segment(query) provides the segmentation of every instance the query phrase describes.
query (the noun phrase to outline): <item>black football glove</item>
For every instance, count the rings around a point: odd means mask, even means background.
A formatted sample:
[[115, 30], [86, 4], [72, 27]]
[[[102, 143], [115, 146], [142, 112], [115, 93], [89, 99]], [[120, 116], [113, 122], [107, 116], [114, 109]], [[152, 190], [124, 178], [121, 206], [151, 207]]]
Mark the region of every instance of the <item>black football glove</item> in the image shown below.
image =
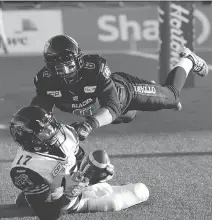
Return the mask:
[[98, 122], [95, 118], [91, 117], [87, 117], [89, 118], [85, 121], [83, 122], [75, 122], [69, 126], [75, 127], [74, 128], [76, 131], [79, 137], [80, 142], [81, 141], [84, 141], [88, 136], [91, 132], [92, 130], [99, 127], [99, 123]]

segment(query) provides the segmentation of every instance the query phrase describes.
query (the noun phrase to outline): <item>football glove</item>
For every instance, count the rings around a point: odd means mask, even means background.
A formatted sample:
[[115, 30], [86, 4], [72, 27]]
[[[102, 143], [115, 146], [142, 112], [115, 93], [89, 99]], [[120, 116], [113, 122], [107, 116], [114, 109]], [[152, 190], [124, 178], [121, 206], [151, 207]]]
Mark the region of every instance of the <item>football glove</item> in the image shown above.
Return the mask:
[[84, 141], [88, 136], [91, 132], [92, 130], [99, 127], [99, 123], [98, 122], [95, 118], [91, 117], [87, 117], [89, 118], [85, 121], [83, 122], [75, 122], [69, 126], [75, 127], [74, 128], [76, 131], [79, 137], [80, 142], [81, 141]]
[[75, 197], [80, 195], [89, 184], [89, 179], [85, 177], [83, 173], [79, 171], [77, 171], [71, 175], [69, 179], [67, 179], [67, 183], [68, 187], [65, 189], [64, 194], [65, 194], [69, 197]]

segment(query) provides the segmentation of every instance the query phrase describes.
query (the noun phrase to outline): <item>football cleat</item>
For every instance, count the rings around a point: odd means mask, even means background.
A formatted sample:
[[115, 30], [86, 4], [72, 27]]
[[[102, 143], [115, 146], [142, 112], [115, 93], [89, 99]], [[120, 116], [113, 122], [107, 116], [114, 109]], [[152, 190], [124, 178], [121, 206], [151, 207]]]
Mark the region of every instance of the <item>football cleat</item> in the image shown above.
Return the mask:
[[208, 73], [208, 66], [206, 62], [201, 58], [194, 53], [188, 48], [187, 49], [184, 45], [181, 49], [180, 54], [179, 52], [180, 57], [184, 57], [189, 59], [191, 60], [193, 64], [192, 71], [196, 74], [202, 77], [206, 76]]

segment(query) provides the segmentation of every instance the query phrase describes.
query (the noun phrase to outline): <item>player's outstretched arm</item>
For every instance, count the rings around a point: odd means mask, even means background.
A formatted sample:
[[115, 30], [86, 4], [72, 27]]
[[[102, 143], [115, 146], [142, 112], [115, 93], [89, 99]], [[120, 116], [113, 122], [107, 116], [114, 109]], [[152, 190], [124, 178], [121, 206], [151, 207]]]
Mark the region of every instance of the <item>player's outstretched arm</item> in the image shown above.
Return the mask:
[[85, 140], [92, 131], [93, 130], [106, 125], [111, 124], [119, 115], [120, 117], [121, 111], [119, 101], [116, 89], [114, 83], [111, 78], [107, 78], [106, 80], [103, 75], [99, 75], [99, 82], [98, 89], [99, 97], [98, 97], [101, 108], [93, 115], [89, 117], [83, 122], [81, 122], [75, 125], [75, 128], [79, 136], [79, 140], [81, 141]]

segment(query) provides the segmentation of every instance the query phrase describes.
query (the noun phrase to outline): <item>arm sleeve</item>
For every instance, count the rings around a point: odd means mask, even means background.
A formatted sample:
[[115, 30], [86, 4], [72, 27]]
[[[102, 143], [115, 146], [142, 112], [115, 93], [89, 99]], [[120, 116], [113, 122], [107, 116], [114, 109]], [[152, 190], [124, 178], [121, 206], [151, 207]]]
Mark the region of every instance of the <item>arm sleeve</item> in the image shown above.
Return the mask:
[[[99, 102], [101, 107], [107, 108], [110, 112], [112, 114], [113, 120], [117, 117], [121, 115], [121, 109], [119, 99], [115, 85], [113, 81], [110, 76], [110, 71], [107, 65], [106, 64], [102, 71], [101, 70], [99, 75], [98, 82], [98, 96]], [[106, 70], [107, 72], [107, 73], [105, 72]]]
[[54, 107], [54, 100], [51, 99], [53, 98], [49, 96], [45, 96], [39, 95], [37, 94], [32, 100], [30, 104], [32, 105], [36, 105], [39, 106], [49, 112], [52, 112]]
[[49, 112], [52, 112], [53, 110], [54, 104], [55, 106], [55, 101], [53, 97], [49, 95], [46, 94], [45, 88], [43, 84], [40, 79], [39, 79], [37, 75], [34, 79], [34, 85], [36, 89], [36, 95], [32, 100], [30, 104], [39, 106]]
[[[59, 218], [63, 213], [67, 206], [70, 202], [70, 199], [60, 191], [57, 193], [59, 194], [54, 196], [58, 198], [53, 201], [47, 202], [48, 197], [52, 194], [50, 187], [45, 179], [40, 175], [36, 172], [27, 168], [19, 167], [14, 167], [16, 168], [12, 168], [11, 173], [10, 171], [11, 178], [15, 186], [19, 189], [23, 191], [26, 197], [27, 201], [35, 213], [35, 215], [39, 217], [42, 220], [54, 220]], [[56, 193], [58, 188], [57, 187], [55, 191]]]

